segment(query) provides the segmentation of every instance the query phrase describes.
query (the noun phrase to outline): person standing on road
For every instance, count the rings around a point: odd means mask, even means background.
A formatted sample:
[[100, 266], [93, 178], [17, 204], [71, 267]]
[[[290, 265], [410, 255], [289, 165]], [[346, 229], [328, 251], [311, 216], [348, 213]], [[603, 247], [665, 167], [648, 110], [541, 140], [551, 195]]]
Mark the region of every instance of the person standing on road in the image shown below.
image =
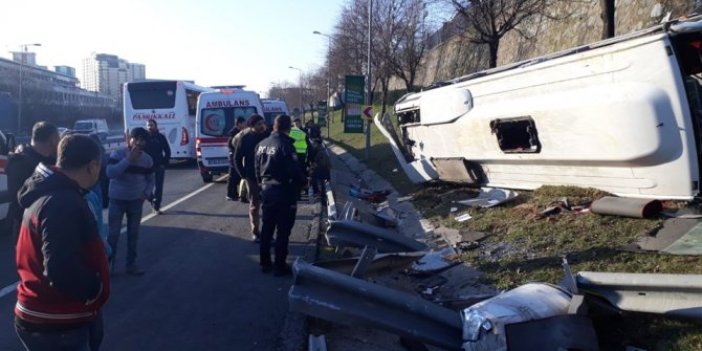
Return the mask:
[[235, 138], [241, 131], [243, 131], [246, 125], [246, 120], [242, 117], [237, 117], [235, 125], [229, 133], [229, 137], [227, 141], [227, 145], [229, 150], [229, 177], [227, 183], [227, 193], [226, 200], [233, 201], [238, 198], [238, 191], [237, 189], [241, 180], [241, 177], [236, 169], [234, 158], [234, 154], [236, 149]]
[[236, 146], [234, 158], [237, 171], [246, 182], [248, 189], [249, 213], [252, 238], [255, 242], [259, 242], [260, 211], [261, 203], [260, 190], [256, 180], [255, 165], [255, 157], [256, 145], [265, 138], [266, 126], [264, 118], [260, 115], [254, 114], [249, 119], [247, 123], [249, 129], [242, 134], [237, 146]]
[[[274, 122], [273, 133], [267, 138], [258, 144], [256, 152], [256, 178], [262, 189], [262, 225], [260, 249], [260, 264], [264, 273], [273, 271], [276, 276], [287, 275], [291, 273], [290, 266], [286, 263], [289, 237], [295, 221], [298, 194], [304, 181], [304, 177], [296, 159], [296, 154], [293, 144], [294, 140], [289, 136], [292, 122], [288, 115], [279, 115]], [[274, 264], [271, 260], [270, 252], [272, 239], [276, 228]]]
[[169, 144], [165, 136], [159, 132], [157, 123], [154, 119], [150, 119], [147, 123], [147, 127], [149, 134], [149, 138], [144, 151], [152, 158], [155, 178], [155, 187], [154, 196], [151, 203], [154, 213], [161, 214], [161, 205], [163, 193], [163, 189], [165, 174], [165, 167], [169, 164], [171, 156], [171, 152]]
[[8, 213], [8, 217], [11, 227], [11, 232], [14, 238], [17, 237], [22, 219], [23, 210], [19, 205], [17, 198], [20, 189], [24, 183], [33, 173], [38, 164], [42, 163], [48, 166], [53, 166], [56, 161], [57, 146], [61, 137], [56, 126], [47, 122], [38, 122], [33, 126], [30, 144], [18, 147], [18, 151], [9, 156], [6, 168], [8, 191], [11, 197]]
[[[308, 173], [307, 165], [307, 161], [308, 141], [307, 135], [302, 129], [302, 123], [299, 117], [294, 118], [294, 125], [289, 132], [289, 136], [293, 139], [293, 143], [297, 158], [297, 160], [302, 172], [305, 176], [305, 180]], [[306, 193], [308, 192], [306, 185], [306, 180], [302, 187], [301, 185], [302, 190]], [[298, 199], [300, 198], [300, 194], [298, 194]]]
[[17, 302], [15, 306], [15, 330], [24, 347], [29, 350], [96, 350], [101, 340], [101, 319], [100, 310], [109, 297], [110, 285], [107, 259], [95, 220], [82, 193], [94, 186], [99, 179], [101, 162], [100, 147], [85, 135], [70, 135], [63, 138], [58, 145], [58, 160], [56, 168], [40, 163], [35, 172], [20, 190], [19, 203], [25, 210], [17, 244], [16, 261], [20, 282], [17, 288]]
[[109, 231], [108, 242], [112, 250], [110, 262], [113, 267], [115, 263], [120, 232], [124, 215], [127, 217], [127, 273], [131, 275], [143, 275], [144, 271], [139, 268], [136, 263], [138, 236], [144, 200], [151, 199], [154, 185], [153, 161], [149, 155], [143, 151], [147, 144], [150, 134], [143, 128], [138, 127], [131, 131], [128, 147], [112, 152], [106, 170], [107, 176], [111, 179], [109, 189], [110, 202], [108, 213], [108, 223]]

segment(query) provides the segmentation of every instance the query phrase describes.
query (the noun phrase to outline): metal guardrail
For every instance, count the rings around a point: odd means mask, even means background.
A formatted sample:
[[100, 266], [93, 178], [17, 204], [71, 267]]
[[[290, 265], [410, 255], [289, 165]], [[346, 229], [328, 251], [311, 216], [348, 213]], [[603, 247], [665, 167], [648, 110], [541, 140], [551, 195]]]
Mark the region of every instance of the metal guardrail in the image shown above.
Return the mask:
[[288, 294], [291, 310], [327, 320], [347, 325], [368, 326], [375, 327], [437, 346], [457, 350], [461, 348], [462, 340], [462, 322], [458, 312], [445, 308], [416, 296], [412, 295], [308, 264], [298, 259], [293, 266], [295, 281]]
[[374, 247], [381, 253], [423, 251], [428, 249], [427, 245], [413, 239], [406, 237], [395, 232], [360, 222], [348, 220], [342, 221], [330, 221], [326, 234], [327, 241], [335, 246]]
[[603, 272], [578, 272], [575, 277], [579, 292], [602, 297], [621, 310], [672, 315], [683, 317], [702, 318], [702, 275], [684, 274], [613, 273]]

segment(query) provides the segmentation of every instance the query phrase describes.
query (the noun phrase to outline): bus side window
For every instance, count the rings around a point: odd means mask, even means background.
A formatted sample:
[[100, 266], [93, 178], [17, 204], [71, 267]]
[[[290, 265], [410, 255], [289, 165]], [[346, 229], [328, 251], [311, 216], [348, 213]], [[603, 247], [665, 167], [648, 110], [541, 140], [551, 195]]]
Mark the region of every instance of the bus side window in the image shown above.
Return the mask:
[[186, 98], [188, 106], [188, 114], [191, 116], [195, 116], [197, 111], [197, 102], [200, 92], [187, 89], [186, 90]]

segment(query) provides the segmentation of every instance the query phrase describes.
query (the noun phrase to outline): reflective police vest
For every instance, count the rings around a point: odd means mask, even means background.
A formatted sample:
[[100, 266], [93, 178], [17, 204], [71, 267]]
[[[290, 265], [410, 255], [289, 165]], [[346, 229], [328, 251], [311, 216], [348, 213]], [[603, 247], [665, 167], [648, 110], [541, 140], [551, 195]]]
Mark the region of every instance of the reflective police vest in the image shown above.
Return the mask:
[[294, 141], [293, 145], [295, 149], [297, 154], [307, 154], [307, 148], [306, 133], [300, 129], [296, 127], [292, 127], [291, 131], [290, 131], [289, 135]]

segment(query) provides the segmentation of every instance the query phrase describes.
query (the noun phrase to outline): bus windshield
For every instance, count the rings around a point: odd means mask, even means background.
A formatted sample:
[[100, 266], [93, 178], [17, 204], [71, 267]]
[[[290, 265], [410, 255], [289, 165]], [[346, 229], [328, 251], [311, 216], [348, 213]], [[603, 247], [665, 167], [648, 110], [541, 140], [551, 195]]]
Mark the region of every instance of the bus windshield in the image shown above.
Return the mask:
[[177, 82], [169, 81], [167, 82], [144, 82], [128, 84], [127, 88], [133, 109], [155, 109], [172, 108], [175, 106]]
[[247, 119], [253, 114], [258, 113], [255, 107], [250, 106], [248, 107], [239, 107], [217, 108], [202, 109], [201, 113], [200, 130], [203, 135], [214, 136], [218, 137], [228, 135], [229, 131], [235, 126], [235, 122], [238, 117], [242, 117]]

